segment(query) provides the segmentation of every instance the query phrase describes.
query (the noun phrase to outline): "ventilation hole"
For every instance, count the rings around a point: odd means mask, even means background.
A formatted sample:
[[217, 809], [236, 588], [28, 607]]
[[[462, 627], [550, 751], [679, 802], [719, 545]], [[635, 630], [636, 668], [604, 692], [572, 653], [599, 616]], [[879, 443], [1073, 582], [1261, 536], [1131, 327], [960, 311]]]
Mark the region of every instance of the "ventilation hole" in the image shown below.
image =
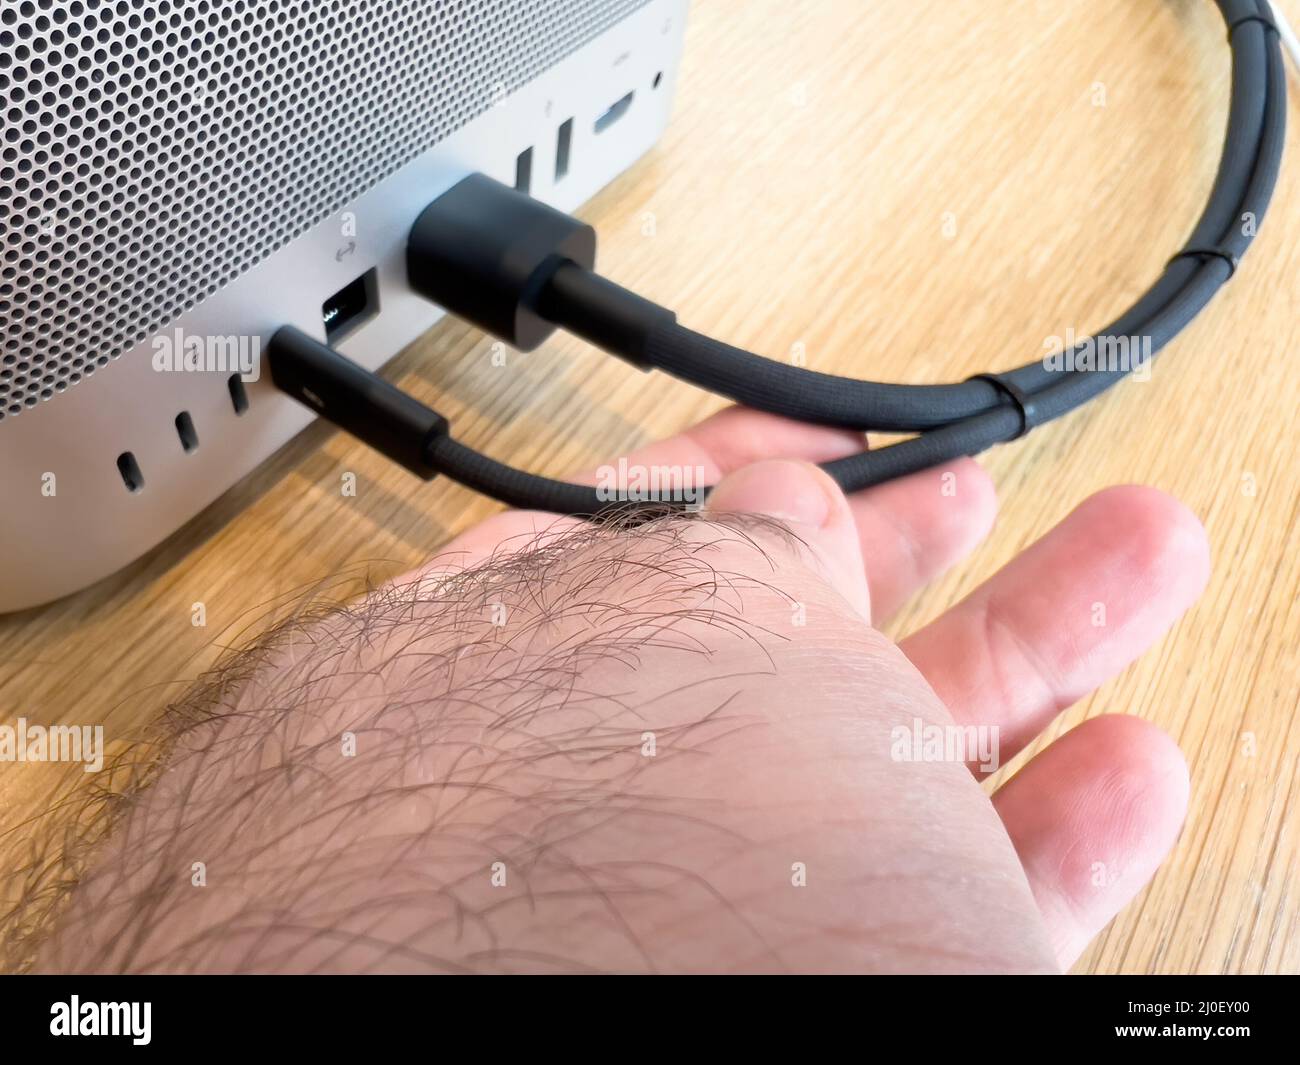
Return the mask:
[[228, 381], [228, 387], [234, 410], [237, 415], [243, 415], [249, 408], [248, 396], [241, 376], [237, 373], [231, 376]]
[[128, 451], [119, 455], [117, 459], [117, 468], [125, 486], [132, 493], [139, 492], [144, 486], [144, 479], [134, 455]]
[[658, 89], [661, 85], [663, 78], [663, 72], [657, 72], [653, 80], [652, 85], [653, 89]]
[[194, 451], [198, 446], [198, 438], [192, 418], [188, 411], [182, 411], [175, 417], [175, 425], [183, 450], [187, 453]]

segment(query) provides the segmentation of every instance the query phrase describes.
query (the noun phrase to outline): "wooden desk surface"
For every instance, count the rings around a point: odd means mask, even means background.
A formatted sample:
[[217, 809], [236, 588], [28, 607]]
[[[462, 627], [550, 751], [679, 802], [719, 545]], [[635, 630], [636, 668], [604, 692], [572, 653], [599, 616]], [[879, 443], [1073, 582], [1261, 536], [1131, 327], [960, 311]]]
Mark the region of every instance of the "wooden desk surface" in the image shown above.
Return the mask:
[[[803, 0], [699, 0], [693, 10], [677, 114], [662, 144], [584, 210], [601, 233], [603, 269], [678, 311], [684, 323], [783, 359], [799, 344], [814, 369], [932, 383], [1040, 358], [1046, 338], [1097, 329], [1138, 295], [1183, 241], [1208, 194], [1225, 124], [1229, 54], [1214, 5], [1198, 0], [1135, 4], [1127, 0]], [[986, 457], [1002, 496], [1002, 515], [989, 543], [963, 568], [927, 591], [890, 628], [902, 632], [939, 612], [1096, 490], [1119, 481], [1153, 484], [1178, 495], [1204, 519], [1214, 546], [1215, 576], [1202, 602], [1152, 653], [1058, 723], [1061, 730], [1104, 710], [1146, 715], [1177, 737], [1193, 769], [1191, 816], [1171, 860], [1078, 964], [1082, 972], [1300, 971], [1297, 930], [1300, 584], [1296, 426], [1300, 381], [1294, 294], [1300, 289], [1300, 185], [1288, 167], [1272, 214], [1243, 270], [1203, 317], [1159, 360], [1150, 382], [1126, 382], [1094, 405]], [[104, 723], [110, 741], [147, 721], [213, 658], [313, 589], [341, 597], [417, 563], [495, 506], [446, 481], [426, 486], [328, 429], [316, 426], [143, 561], [91, 589], [49, 607], [0, 619], [0, 719]], [[449, 321], [412, 346], [390, 370], [404, 385], [446, 412], [466, 442], [546, 473], [588, 466], [697, 421], [720, 403], [666, 377], [646, 377], [567, 338], [496, 368], [482, 336]], [[0, 868], [25, 862], [35, 831], [66, 816], [69, 773], [10, 763], [0, 768]], [[343, 472], [357, 474], [356, 498], [340, 495]], [[190, 624], [196, 602], [206, 605], [207, 627]]]

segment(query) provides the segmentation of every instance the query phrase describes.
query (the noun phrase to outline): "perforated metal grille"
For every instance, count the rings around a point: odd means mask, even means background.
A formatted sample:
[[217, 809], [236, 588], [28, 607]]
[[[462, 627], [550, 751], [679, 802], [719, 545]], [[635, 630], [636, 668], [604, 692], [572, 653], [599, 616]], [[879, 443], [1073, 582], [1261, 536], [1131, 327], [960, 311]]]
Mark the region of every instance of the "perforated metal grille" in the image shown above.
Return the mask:
[[0, 324], [0, 417], [12, 416], [77, 383], [283, 246], [648, 0], [265, 0], [143, 0], [4, 2], [0, 12]]

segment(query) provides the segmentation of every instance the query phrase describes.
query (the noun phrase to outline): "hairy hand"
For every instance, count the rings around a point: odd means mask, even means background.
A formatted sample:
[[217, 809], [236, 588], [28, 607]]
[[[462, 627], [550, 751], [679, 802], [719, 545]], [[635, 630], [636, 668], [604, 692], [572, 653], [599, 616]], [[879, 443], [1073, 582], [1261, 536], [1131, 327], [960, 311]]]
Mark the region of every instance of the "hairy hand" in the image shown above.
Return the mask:
[[1202, 527], [1180, 504], [1148, 488], [1103, 491], [960, 604], [896, 646], [872, 626], [972, 549], [990, 529], [996, 507], [989, 479], [968, 460], [846, 498], [813, 464], [858, 450], [861, 438], [734, 409], [628, 460], [633, 469], [696, 468], [719, 485], [703, 514], [610, 529], [533, 513], [502, 513], [462, 536], [429, 566], [353, 605], [298, 618], [237, 658], [175, 713], [173, 751], [116, 821], [110, 843], [95, 856], [39, 961], [44, 969], [110, 971], [1045, 971], [1066, 966], [1151, 876], [1175, 839], [1187, 807], [1187, 770], [1172, 740], [1134, 716], [1095, 717], [1055, 742], [990, 797], [978, 777], [1034, 739], [1060, 711], [1119, 671], [1176, 620], [1203, 589], [1209, 561]]

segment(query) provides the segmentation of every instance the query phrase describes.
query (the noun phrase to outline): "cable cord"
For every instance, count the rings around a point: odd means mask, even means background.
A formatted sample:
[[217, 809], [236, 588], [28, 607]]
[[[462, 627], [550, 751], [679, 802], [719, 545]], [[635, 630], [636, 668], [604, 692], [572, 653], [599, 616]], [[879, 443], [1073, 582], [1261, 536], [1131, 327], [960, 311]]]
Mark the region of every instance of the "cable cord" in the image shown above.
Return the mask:
[[573, 484], [528, 473], [492, 459], [452, 439], [448, 419], [377, 374], [293, 326], [282, 326], [271, 336], [265, 352], [275, 387], [426, 481], [440, 474], [511, 506], [585, 516], [618, 516], [620, 520], [635, 520], [637, 514], [662, 513], [666, 507], [702, 504], [706, 489], [690, 484], [650, 499], [628, 494], [627, 486]]
[[[845, 491], [854, 491], [980, 452], [1061, 416], [1100, 394], [1135, 368], [1057, 370], [1039, 362], [958, 384], [922, 385], [876, 383], [829, 375], [769, 360], [679, 326], [674, 314], [594, 273], [595, 233], [589, 226], [480, 175], [471, 175], [426, 207], [412, 229], [407, 248], [408, 276], [413, 289], [525, 351], [533, 349], [558, 325], [643, 368], [657, 369], [751, 407], [803, 421], [859, 429], [919, 434], [902, 442], [828, 463], [823, 467]], [[1094, 337], [1093, 341], [1142, 339], [1142, 356], [1156, 354], [1184, 329], [1234, 274], [1267, 212], [1277, 182], [1286, 135], [1286, 85], [1280, 38], [1295, 36], [1266, 0], [1215, 0], [1228, 28], [1232, 54], [1232, 87], [1225, 143], [1209, 199], [1184, 248], [1134, 306]], [[273, 380], [280, 389], [424, 478], [440, 473], [511, 506], [591, 516], [700, 502], [700, 497], [626, 501], [626, 492], [563, 482], [525, 472], [481, 454], [453, 439], [446, 419], [374, 374], [288, 325], [272, 336], [268, 351]]]
[[605, 514], [626, 513], [647, 507], [661, 510], [666, 506], [681, 506], [682, 499], [626, 500], [616, 490], [604, 492], [593, 486], [570, 483], [528, 473], [492, 459], [445, 435], [430, 441], [427, 454], [430, 467], [460, 484], [490, 496], [512, 507], [548, 511], [570, 515], [593, 517]]
[[[1134, 369], [1133, 349], [1154, 357], [1207, 305], [1234, 272], [1258, 231], [1276, 186], [1285, 139], [1286, 85], [1279, 36], [1290, 29], [1265, 0], [1215, 0], [1228, 26], [1233, 57], [1231, 106], [1224, 147], [1210, 199], [1183, 250], [1131, 309], [1086, 342], [1097, 348], [1130, 352], [1126, 367], [1054, 370], [1040, 360], [999, 375], [986, 375], [960, 384], [918, 385], [878, 383], [826, 374], [777, 362], [686, 329], [665, 309], [636, 339], [635, 347], [613, 352], [748, 406], [803, 421], [864, 430], [920, 433], [916, 438], [830, 464], [832, 473], [846, 490], [855, 490], [983, 450], [1069, 412], [1104, 391]], [[608, 320], [620, 298], [641, 299], [585, 269], [568, 264], [553, 273], [538, 303], [542, 314], [554, 323], [611, 350]], [[1081, 360], [1082, 344], [1062, 357], [1067, 367]]]

